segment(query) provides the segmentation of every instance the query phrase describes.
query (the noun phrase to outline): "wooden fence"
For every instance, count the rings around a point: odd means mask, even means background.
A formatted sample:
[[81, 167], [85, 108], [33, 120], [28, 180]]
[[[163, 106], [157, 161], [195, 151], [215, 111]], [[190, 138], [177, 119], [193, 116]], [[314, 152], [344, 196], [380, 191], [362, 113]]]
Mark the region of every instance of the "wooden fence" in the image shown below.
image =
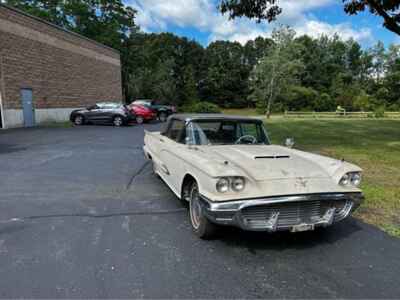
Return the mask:
[[[353, 118], [357, 119], [372, 118], [377, 118], [375, 112], [344, 112], [346, 111], [338, 112], [298, 112], [288, 111], [284, 113], [284, 118], [317, 118], [315, 119], [322, 118]], [[384, 118], [396, 119], [400, 119], [400, 112], [384, 112]]]

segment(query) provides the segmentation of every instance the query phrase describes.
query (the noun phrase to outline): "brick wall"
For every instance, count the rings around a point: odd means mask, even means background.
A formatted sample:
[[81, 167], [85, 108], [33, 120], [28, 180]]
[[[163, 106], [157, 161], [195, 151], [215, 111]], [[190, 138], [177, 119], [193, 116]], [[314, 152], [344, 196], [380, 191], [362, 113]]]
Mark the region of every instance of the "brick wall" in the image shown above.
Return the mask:
[[0, 5], [0, 88], [2, 93], [3, 109], [21, 109], [20, 88], [33, 88], [34, 103], [35, 109], [52, 108], [64, 108], [83, 107], [101, 101], [117, 101], [122, 99], [120, 58], [118, 52], [74, 34], [62, 30], [11, 9]]

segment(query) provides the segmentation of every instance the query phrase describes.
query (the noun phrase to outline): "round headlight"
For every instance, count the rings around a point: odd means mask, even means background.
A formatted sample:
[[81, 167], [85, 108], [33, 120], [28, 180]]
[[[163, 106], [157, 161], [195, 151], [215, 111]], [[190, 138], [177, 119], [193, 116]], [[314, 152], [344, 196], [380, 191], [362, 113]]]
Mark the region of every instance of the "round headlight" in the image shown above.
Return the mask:
[[245, 185], [245, 180], [241, 177], [237, 177], [233, 178], [231, 185], [233, 190], [236, 191], [242, 191], [244, 189]]
[[345, 174], [341, 179], [339, 183], [341, 185], [345, 186], [349, 185], [350, 181], [350, 176], [349, 174]]
[[351, 177], [351, 184], [355, 186], [359, 186], [361, 183], [361, 173], [353, 173]]
[[223, 193], [227, 192], [229, 189], [229, 180], [226, 178], [220, 178], [217, 182], [216, 187], [217, 191]]

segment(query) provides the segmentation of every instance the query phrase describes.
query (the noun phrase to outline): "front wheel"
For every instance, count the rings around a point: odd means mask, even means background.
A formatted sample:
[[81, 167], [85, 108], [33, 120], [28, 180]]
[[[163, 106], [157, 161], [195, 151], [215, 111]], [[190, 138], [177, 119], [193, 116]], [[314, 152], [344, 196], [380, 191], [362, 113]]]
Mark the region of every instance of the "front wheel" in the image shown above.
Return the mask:
[[113, 125], [117, 127], [119, 127], [123, 125], [123, 118], [120, 116], [115, 116], [113, 119]]
[[144, 118], [141, 116], [136, 116], [136, 123], [139, 124], [143, 124], [144, 122]]
[[84, 119], [82, 115], [78, 115], [74, 117], [74, 121], [73, 119], [75, 125], [79, 126], [84, 124]]
[[208, 239], [212, 238], [215, 234], [217, 229], [216, 225], [212, 223], [205, 217], [202, 206], [200, 202], [198, 187], [197, 183], [195, 182], [191, 185], [190, 194], [190, 201], [189, 205], [190, 217], [192, 228], [195, 234], [202, 239]]
[[166, 122], [168, 117], [167, 113], [165, 112], [161, 112], [159, 115], [159, 120], [162, 122]]

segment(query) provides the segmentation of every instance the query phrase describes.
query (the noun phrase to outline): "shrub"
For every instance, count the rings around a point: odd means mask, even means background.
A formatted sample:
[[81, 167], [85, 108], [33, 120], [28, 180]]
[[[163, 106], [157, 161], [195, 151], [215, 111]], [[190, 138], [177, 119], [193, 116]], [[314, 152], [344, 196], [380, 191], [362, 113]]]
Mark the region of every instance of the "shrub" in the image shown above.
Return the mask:
[[334, 111], [335, 109], [335, 103], [332, 99], [330, 95], [326, 93], [323, 93], [319, 95], [319, 96], [314, 102], [314, 110], [317, 111]]
[[220, 113], [221, 111], [221, 109], [215, 104], [208, 102], [198, 102], [187, 109], [188, 112], [197, 113]]
[[376, 118], [384, 118], [385, 114], [385, 107], [383, 106], [379, 106], [381, 107], [377, 107], [374, 111], [374, 114]]
[[308, 111], [316, 109], [318, 110], [315, 103], [318, 98], [318, 92], [311, 88], [300, 86], [290, 86], [287, 91], [285, 95], [286, 103], [288, 110], [301, 111], [301, 110]]
[[373, 109], [376, 102], [376, 99], [373, 97], [369, 95], [363, 90], [362, 90], [359, 95], [356, 96], [353, 103], [353, 108], [356, 110], [365, 111], [369, 111]]
[[391, 111], [395, 112], [400, 111], [400, 104], [391, 104], [387, 109], [387, 111]]

